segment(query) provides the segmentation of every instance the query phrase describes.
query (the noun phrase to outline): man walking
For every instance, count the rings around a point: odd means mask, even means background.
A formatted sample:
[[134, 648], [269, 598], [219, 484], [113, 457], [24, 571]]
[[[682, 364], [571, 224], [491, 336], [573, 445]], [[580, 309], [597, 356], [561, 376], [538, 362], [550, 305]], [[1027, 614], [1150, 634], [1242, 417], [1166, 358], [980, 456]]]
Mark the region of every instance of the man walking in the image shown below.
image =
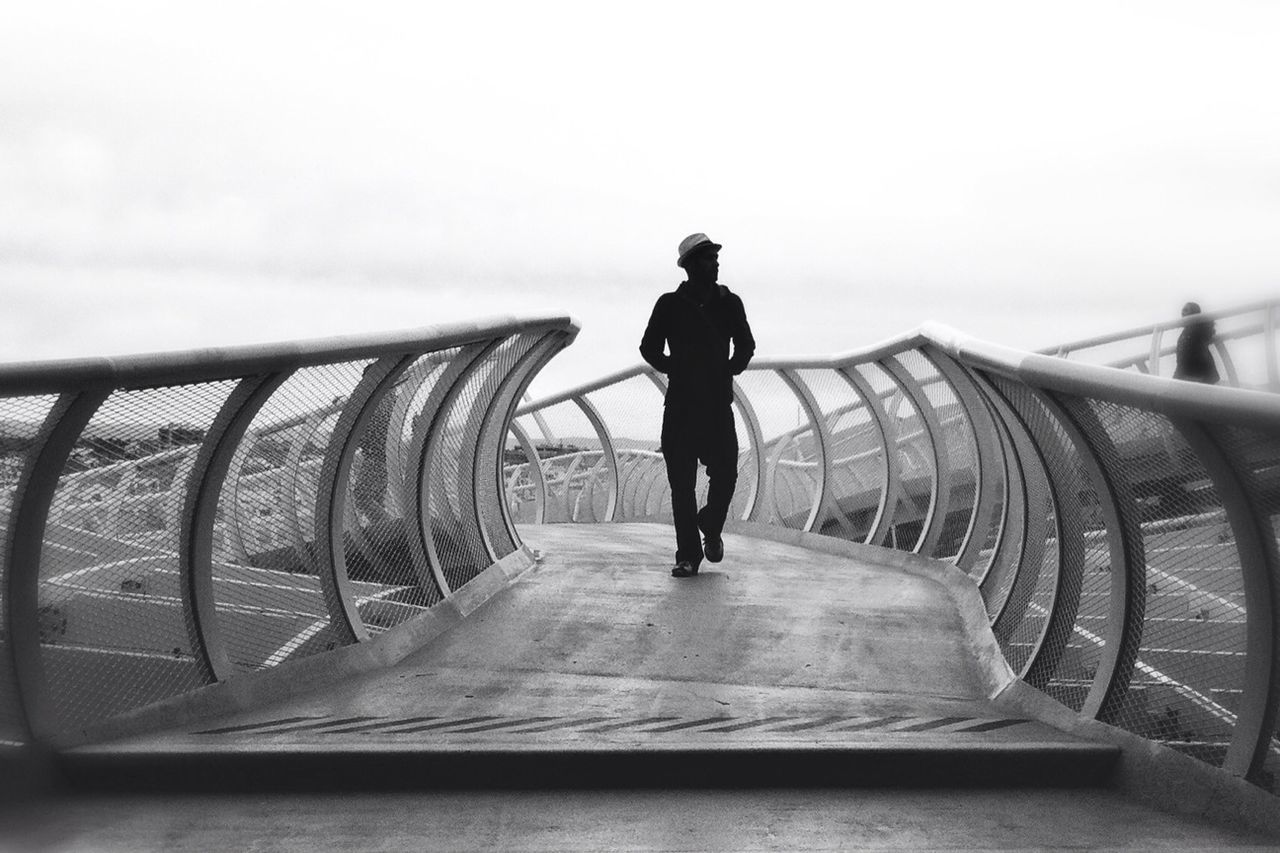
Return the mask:
[[[756, 348], [741, 299], [718, 282], [720, 245], [698, 232], [679, 243], [677, 265], [684, 269], [688, 280], [658, 298], [639, 346], [642, 357], [668, 378], [660, 443], [669, 481], [677, 544], [674, 577], [687, 577], [696, 574], [704, 556], [713, 563], [723, 559], [722, 532], [737, 479], [738, 449], [732, 409], [732, 377], [745, 370]], [[705, 465], [709, 481], [707, 505], [698, 510], [695, 489], [698, 462]]]

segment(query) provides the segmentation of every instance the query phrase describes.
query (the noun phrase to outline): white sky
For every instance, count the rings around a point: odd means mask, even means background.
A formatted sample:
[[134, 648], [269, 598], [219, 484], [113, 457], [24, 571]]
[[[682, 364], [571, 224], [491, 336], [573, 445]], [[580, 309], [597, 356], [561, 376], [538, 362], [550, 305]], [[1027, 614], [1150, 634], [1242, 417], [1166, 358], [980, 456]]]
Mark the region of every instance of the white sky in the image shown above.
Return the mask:
[[357, 4], [279, 3], [29, 3], [0, 14], [0, 358], [11, 360], [197, 347], [399, 328], [499, 314], [572, 313], [585, 325], [577, 344], [543, 372], [537, 395], [629, 365], [654, 298], [680, 281], [674, 247], [693, 230], [722, 242], [721, 279], [744, 297], [763, 354], [828, 353], [874, 342], [932, 319], [1003, 344], [1032, 348], [1170, 317], [1191, 297], [1212, 311], [1280, 292], [1280, 5], [1261, 3], [558, 3]]

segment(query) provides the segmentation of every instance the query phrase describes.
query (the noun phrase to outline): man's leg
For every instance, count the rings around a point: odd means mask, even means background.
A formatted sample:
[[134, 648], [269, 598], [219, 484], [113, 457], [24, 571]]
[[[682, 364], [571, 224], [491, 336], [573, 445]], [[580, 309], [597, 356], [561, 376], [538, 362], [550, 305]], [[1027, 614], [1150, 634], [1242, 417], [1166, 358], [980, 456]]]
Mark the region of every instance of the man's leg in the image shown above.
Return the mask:
[[738, 463], [738, 451], [737, 438], [731, 410], [726, 408], [717, 418], [713, 429], [708, 433], [706, 443], [699, 451], [706, 468], [709, 482], [707, 504], [698, 514], [698, 526], [709, 540], [718, 540], [721, 535], [736, 486]]
[[679, 414], [670, 408], [665, 411], [662, 435], [662, 450], [666, 466], [671, 495], [672, 510], [677, 542], [676, 562], [688, 561], [696, 572], [703, 557], [697, 522], [697, 506], [695, 490], [697, 463], [697, 450], [689, 426]]

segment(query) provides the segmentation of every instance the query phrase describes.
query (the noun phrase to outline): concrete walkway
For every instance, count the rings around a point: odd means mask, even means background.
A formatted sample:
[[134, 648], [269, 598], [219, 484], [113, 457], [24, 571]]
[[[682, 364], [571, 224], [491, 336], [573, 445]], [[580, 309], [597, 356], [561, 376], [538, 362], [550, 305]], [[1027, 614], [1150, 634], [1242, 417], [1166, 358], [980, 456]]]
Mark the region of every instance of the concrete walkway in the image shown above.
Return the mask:
[[[218, 773], [218, 756], [263, 755], [257, 770], [304, 753], [343, 773], [357, 757], [390, 752], [413, 760], [452, 752], [459, 767], [495, 752], [522, 754], [536, 765], [566, 754], [665, 756], [692, 749], [699, 762], [666, 763], [669, 784], [634, 790], [619, 769], [608, 786], [498, 786], [380, 791], [355, 788], [303, 793], [289, 790], [215, 795], [159, 791], [67, 797], [0, 814], [0, 849], [84, 850], [794, 850], [1151, 850], [1276, 849], [1269, 840], [1154, 811], [1100, 787], [1056, 787], [1044, 758], [1093, 760], [1107, 751], [1037, 721], [1006, 716], [987, 697], [990, 682], [966, 638], [963, 619], [945, 585], [913, 573], [763, 540], [729, 536], [726, 561], [687, 581], [669, 577], [670, 529], [647, 525], [565, 526], [525, 529], [526, 541], [543, 554], [540, 563], [445, 635], [391, 669], [247, 713], [95, 748], [116, 767], [130, 755], [176, 754], [186, 781]], [[905, 756], [958, 755], [949, 772], [1001, 751], [1031, 756], [1046, 778], [1025, 777], [1016, 787], [952, 785], [947, 778], [916, 778], [919, 787], [880, 786], [874, 773], [854, 787], [738, 787], [730, 774], [700, 788], [677, 776], [737, 748], [756, 758], [823, 749], [845, 766], [870, 753], [895, 756], [882, 773]]]
[[485, 747], [662, 748], [664, 744], [768, 747], [891, 743], [929, 749], [945, 746], [1052, 743], [1067, 749], [1083, 743], [1041, 723], [1004, 716], [989, 702], [954, 602], [942, 584], [903, 571], [758, 539], [728, 535], [726, 560], [687, 580], [669, 577], [669, 528], [644, 524], [536, 526], [522, 531], [527, 543], [542, 555], [540, 563], [457, 627], [392, 669], [247, 714], [112, 745], [113, 749], [325, 748], [330, 749]]

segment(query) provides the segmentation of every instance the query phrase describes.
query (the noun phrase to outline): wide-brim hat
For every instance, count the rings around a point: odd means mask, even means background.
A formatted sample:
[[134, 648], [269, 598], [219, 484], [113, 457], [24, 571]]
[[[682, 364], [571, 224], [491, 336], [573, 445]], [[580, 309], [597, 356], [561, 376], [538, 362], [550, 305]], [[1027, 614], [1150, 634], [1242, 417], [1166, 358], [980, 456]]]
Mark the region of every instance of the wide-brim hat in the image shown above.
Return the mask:
[[722, 248], [721, 244], [714, 243], [705, 233], [696, 233], [690, 235], [680, 242], [678, 249], [678, 256], [677, 265], [683, 267], [686, 260], [690, 255], [708, 248], [718, 250]]

